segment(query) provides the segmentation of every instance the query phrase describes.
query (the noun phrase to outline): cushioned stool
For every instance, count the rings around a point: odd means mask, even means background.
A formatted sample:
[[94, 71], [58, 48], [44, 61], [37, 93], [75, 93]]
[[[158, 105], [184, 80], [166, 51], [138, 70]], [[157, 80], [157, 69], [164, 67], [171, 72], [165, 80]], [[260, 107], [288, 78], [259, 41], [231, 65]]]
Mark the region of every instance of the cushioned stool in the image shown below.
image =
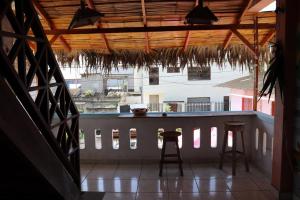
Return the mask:
[[[178, 163], [179, 165], [180, 175], [183, 176], [182, 161], [178, 144], [178, 136], [182, 135], [181, 134], [180, 132], [174, 131], [166, 131], [159, 134], [163, 137], [163, 144], [161, 153], [160, 166], [159, 176], [162, 176], [163, 164], [166, 163]], [[174, 154], [167, 154], [165, 153], [166, 149], [166, 143], [168, 142], [173, 142], [175, 145], [176, 149], [176, 153]], [[165, 157], [173, 157], [178, 158], [175, 160], [165, 160]]]
[[[239, 154], [244, 157], [244, 160], [247, 173], [249, 170], [248, 160], [247, 159], [245, 147], [244, 138], [243, 134], [244, 132], [245, 123], [238, 121], [228, 121], [230, 122], [225, 122], [224, 135], [224, 137], [222, 149], [220, 163], [219, 168], [222, 169], [223, 165], [223, 160], [226, 153], [231, 153], [232, 155], [232, 175], [235, 175], [236, 173], [236, 161], [237, 159], [236, 154]], [[232, 133], [232, 149], [228, 151], [226, 151], [226, 148], [228, 140], [228, 134], [230, 130]], [[240, 133], [241, 137], [242, 147], [242, 152], [237, 150], [237, 134]]]

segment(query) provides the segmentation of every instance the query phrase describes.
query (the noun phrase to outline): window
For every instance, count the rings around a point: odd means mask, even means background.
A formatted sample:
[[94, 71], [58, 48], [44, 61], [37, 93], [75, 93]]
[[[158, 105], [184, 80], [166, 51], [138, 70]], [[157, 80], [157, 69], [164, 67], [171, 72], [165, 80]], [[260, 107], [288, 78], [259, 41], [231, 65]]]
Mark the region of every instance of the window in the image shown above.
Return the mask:
[[259, 146], [259, 130], [260, 129], [256, 128], [256, 132], [255, 145], [255, 149], [258, 150]]
[[164, 101], [164, 111], [167, 112], [182, 112], [182, 108], [184, 103], [183, 101]]
[[85, 133], [83, 129], [79, 129], [79, 142], [80, 146], [79, 144], [80, 148], [81, 149], [85, 149]]
[[137, 149], [137, 132], [136, 128], [131, 128], [129, 131], [130, 145], [130, 149]]
[[252, 105], [252, 99], [250, 98], [242, 98], [242, 111], [247, 111], [252, 110], [253, 106]]
[[227, 145], [228, 147], [232, 147], [233, 145], [233, 132], [232, 131], [228, 131], [228, 138]]
[[119, 129], [112, 129], [112, 145], [113, 149], [119, 149], [119, 142], [120, 134]]
[[155, 68], [150, 68], [149, 71], [149, 85], [159, 85], [159, 68], [157, 67], [153, 67]]
[[179, 73], [180, 72], [180, 68], [178, 67], [167, 67], [167, 73]]
[[263, 152], [262, 150], [264, 156], [265, 155], [267, 154], [267, 134], [265, 131], [263, 134]]
[[188, 80], [210, 80], [211, 78], [211, 71], [210, 67], [188, 67]]
[[191, 98], [187, 98], [187, 102], [186, 109], [187, 112], [193, 112], [206, 111], [210, 111], [211, 109], [210, 97], [189, 97]]
[[181, 138], [183, 138], [182, 134], [183, 134], [182, 128], [176, 128], [175, 131], [180, 132], [182, 133], [180, 134], [182, 135], [178, 136], [178, 145], [181, 150], [183, 143], [182, 145], [183, 139]]
[[217, 127], [211, 127], [211, 148], [216, 148], [217, 146], [217, 133], [218, 135], [217, 131], [218, 133]]
[[102, 149], [102, 141], [101, 130], [99, 129], [95, 129], [95, 148], [98, 149]]
[[163, 128], [159, 128], [157, 133], [158, 137], [158, 148], [161, 149], [162, 149], [163, 143], [163, 138], [164, 137], [160, 136], [160, 133], [164, 132], [164, 129]]
[[230, 105], [230, 103], [229, 96], [224, 96], [224, 111], [229, 111]]
[[159, 96], [160, 95], [149, 95], [149, 111], [160, 111]]
[[199, 128], [194, 128], [193, 133], [194, 138], [193, 139], [193, 147], [196, 149], [200, 148], [201, 142], [201, 129]]

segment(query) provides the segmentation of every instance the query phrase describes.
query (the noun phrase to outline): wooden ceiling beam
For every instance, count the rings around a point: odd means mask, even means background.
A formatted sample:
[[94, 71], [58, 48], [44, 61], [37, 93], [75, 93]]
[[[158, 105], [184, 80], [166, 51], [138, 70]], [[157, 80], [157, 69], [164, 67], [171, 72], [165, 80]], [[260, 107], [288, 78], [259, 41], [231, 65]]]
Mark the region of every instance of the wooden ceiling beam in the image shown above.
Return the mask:
[[276, 34], [276, 30], [271, 30], [266, 34], [268, 35], [265, 35], [263, 39], [261, 41], [259, 45], [261, 46], [265, 46], [275, 35]]
[[65, 50], [68, 50], [66, 51], [71, 52], [72, 49], [71, 48], [65, 39], [61, 34], [59, 37], [59, 39], [61, 42]]
[[[143, 19], [143, 23], [144, 27], [147, 27], [147, 18], [146, 14], [145, 1], [143, 0], [141, 0], [142, 11]], [[150, 45], [148, 32], [145, 32], [145, 49], [146, 53], [149, 53], [150, 51]]]
[[190, 36], [190, 31], [188, 31], [187, 30], [186, 35], [183, 47], [182, 51], [186, 51], [186, 50], [188, 47]]
[[[247, 11], [252, 4], [253, 0], [248, 0], [247, 4], [245, 6], [239, 14], [237, 18], [235, 20], [234, 24], [239, 25], [242, 20], [242, 19], [245, 15]], [[231, 40], [233, 36], [233, 34], [230, 30], [226, 37], [223, 44], [223, 48], [226, 49], [230, 43]]]
[[49, 40], [51, 41], [49, 41], [51, 45], [57, 40], [60, 35], [55, 35]]
[[254, 54], [254, 56], [257, 56], [255, 49], [247, 39], [236, 29], [231, 29], [231, 32], [238, 38], [242, 41], [242, 43], [246, 45], [250, 51], [250, 52]]
[[37, 49], [36, 44], [37, 43], [30, 42], [32, 41], [27, 41], [29, 46], [32, 50], [36, 51], [36, 47]]
[[[184, 42], [183, 48], [182, 51], [186, 51], [186, 50], [188, 47], [189, 42], [190, 38], [190, 34], [191, 36], [190, 31], [187, 31], [186, 36]], [[195, 8], [198, 4], [198, 0], [195, 0]]]
[[[110, 53], [112, 53], [112, 51], [109, 44], [108, 40], [105, 34], [106, 33], [101, 33], [101, 36], [104, 41], [105, 47], [108, 51]], [[96, 8], [94, 4], [94, 1], [92, 0], [86, 0], [86, 2], [89, 8], [92, 9], [96, 10]], [[98, 29], [102, 29], [102, 25], [100, 21], [97, 22], [97, 27]]]
[[[67, 29], [45, 30], [46, 35], [59, 35], [80, 34], [87, 34], [108, 33], [127, 33], [154, 32], [161, 32], [180, 31], [184, 31], [191, 30], [195, 31], [208, 30], [229, 30], [233, 29], [248, 30], [253, 30], [253, 24], [242, 24], [238, 25], [232, 24], [226, 24], [222, 25], [210, 25], [188, 26], [162, 26], [140, 27], [132, 27], [110, 28], [104, 28], [100, 29], [96, 28], [76, 29], [69, 30]], [[258, 28], [261, 29], [275, 29], [275, 24], [260, 23], [262, 24], [258, 24]]]
[[[46, 11], [37, 1], [38, 0], [32, 0], [32, 2], [39, 15], [41, 15], [48, 25], [51, 30], [56, 30], [56, 27], [52, 20], [51, 21], [50, 17]], [[59, 37], [61, 42], [65, 49], [65, 50], [70, 51], [71, 51], [71, 47], [70, 46], [67, 42], [63, 36], [61, 36]]]

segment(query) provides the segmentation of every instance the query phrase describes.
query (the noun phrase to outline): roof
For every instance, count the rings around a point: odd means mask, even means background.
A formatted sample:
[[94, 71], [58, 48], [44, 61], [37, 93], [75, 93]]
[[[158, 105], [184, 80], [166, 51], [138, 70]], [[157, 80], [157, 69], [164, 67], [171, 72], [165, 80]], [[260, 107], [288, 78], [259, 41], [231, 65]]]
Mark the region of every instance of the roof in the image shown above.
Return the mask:
[[[247, 1], [243, 0], [205, 0], [205, 5], [208, 6], [219, 19], [214, 25], [188, 26], [184, 23], [185, 16], [196, 4], [198, 0], [167, 0], [163, 1], [157, 0], [86, 0], [87, 5], [91, 8], [94, 8], [105, 15], [97, 25], [93, 26], [89, 26], [69, 31], [67, 29], [71, 21], [74, 14], [79, 7], [80, 0], [66, 0], [62, 1], [52, 0], [32, 0], [40, 16], [41, 21], [54, 50], [80, 51], [84, 49], [91, 49], [100, 51], [108, 54], [114, 51], [126, 50], [143, 51], [148, 52], [156, 49], [167, 48], [180, 48], [184, 50], [190, 46], [194, 47], [203, 46], [228, 46], [228, 44], [244, 44], [242, 37], [253, 45], [253, 18], [257, 14], [259, 25], [259, 39], [260, 43], [265, 43], [274, 35], [275, 23], [275, 13], [271, 12], [258, 13], [254, 12], [247, 12], [252, 5], [252, 0]], [[238, 33], [232, 31], [238, 29]]]
[[[216, 85], [214, 86], [217, 87], [224, 87], [233, 89], [248, 90], [253, 90], [254, 80], [252, 75], [248, 75], [250, 76], [247, 76], [236, 79], [226, 82]], [[258, 81], [258, 89], [262, 88], [263, 82], [263, 77], [264, 76], [260, 75]]]

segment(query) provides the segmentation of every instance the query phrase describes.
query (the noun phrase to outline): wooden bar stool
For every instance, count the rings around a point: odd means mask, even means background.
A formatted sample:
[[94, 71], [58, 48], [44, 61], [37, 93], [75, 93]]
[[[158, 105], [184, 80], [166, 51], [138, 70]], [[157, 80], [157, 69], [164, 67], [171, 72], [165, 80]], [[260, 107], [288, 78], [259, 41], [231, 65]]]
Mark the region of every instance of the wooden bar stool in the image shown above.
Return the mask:
[[[166, 131], [159, 134], [163, 137], [163, 144], [161, 153], [160, 166], [159, 176], [162, 176], [163, 164], [166, 163], [178, 163], [179, 165], [180, 175], [183, 176], [182, 161], [178, 144], [178, 136], [182, 135], [181, 134], [180, 132], [174, 131]], [[175, 143], [176, 151], [176, 153], [174, 154], [167, 154], [165, 153], [166, 149], [166, 144], [167, 142], [171, 142]], [[165, 160], [165, 157], [173, 157], [178, 158], [175, 160]]]
[[[244, 157], [245, 167], [246, 167], [246, 171], [249, 172], [249, 167], [247, 158], [246, 153], [244, 139], [243, 131], [244, 132], [245, 123], [238, 121], [228, 121], [230, 122], [225, 122], [225, 125], [224, 132], [225, 130], [223, 144], [222, 149], [220, 163], [219, 168], [222, 169], [223, 167], [223, 160], [226, 153], [231, 153], [232, 155], [232, 175], [235, 175], [236, 173], [236, 161], [237, 159], [236, 154], [238, 154]], [[232, 149], [228, 151], [226, 151], [226, 148], [228, 140], [228, 134], [230, 130], [232, 133]], [[241, 135], [242, 149], [243, 151], [242, 152], [237, 150], [237, 134], [240, 133]]]

